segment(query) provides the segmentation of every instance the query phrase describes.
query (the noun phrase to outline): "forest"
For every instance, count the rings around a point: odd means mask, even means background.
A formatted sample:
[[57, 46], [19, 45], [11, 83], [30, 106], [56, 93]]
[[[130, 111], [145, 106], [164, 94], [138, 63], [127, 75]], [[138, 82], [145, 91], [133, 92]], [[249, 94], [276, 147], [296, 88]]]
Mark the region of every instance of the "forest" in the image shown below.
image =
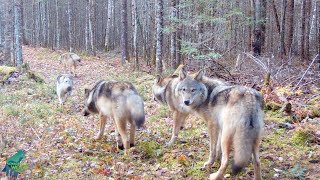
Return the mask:
[[312, 0], [150, 0], [1, 0], [0, 8], [0, 179], [298, 179], [320, 179], [320, 0]]

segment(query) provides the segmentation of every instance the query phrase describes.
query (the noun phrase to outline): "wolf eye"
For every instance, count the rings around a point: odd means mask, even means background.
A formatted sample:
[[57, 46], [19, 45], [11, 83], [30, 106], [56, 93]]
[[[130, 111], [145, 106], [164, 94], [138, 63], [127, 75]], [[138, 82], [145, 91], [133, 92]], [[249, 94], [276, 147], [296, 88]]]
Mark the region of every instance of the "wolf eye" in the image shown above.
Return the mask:
[[184, 88], [181, 90], [186, 91], [186, 88]]
[[194, 92], [197, 90], [195, 89], [190, 90], [193, 92]]

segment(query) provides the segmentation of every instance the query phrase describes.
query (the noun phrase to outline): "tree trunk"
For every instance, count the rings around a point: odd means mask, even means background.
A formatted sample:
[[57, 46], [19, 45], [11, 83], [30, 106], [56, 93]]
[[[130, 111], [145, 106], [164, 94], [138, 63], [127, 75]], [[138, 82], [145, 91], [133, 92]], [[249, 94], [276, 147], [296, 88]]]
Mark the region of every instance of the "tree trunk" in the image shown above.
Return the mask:
[[317, 13], [316, 11], [317, 15], [317, 27], [318, 25], [317, 31], [318, 41], [317, 45], [318, 43], [318, 51], [317, 49], [318, 53], [318, 69], [320, 72], [320, 1], [317, 1], [316, 3], [317, 9]]
[[283, 0], [283, 7], [282, 5], [283, 9], [282, 12], [281, 27], [280, 42], [280, 51], [281, 55], [285, 55], [286, 54], [285, 45], [285, 37], [284, 39], [285, 33], [285, 26], [286, 28], [285, 23], [286, 15], [287, 11], [286, 13], [286, 7], [287, 5], [286, 0]]
[[111, 27], [112, 14], [112, 10], [114, 5], [113, 2], [115, 0], [108, 0], [107, 15], [106, 31], [105, 42], [105, 51], [109, 51], [111, 46], [110, 45], [110, 32], [112, 25]]
[[24, 7], [23, 9], [24, 5], [22, 0], [21, 2], [21, 14], [22, 28], [22, 41], [23, 45], [27, 45], [28, 43], [26, 37], [25, 28], [26, 30], [25, 26], [24, 13]]
[[4, 19], [5, 19], [4, 37], [4, 60], [6, 64], [9, 64], [13, 62], [12, 51], [12, 43], [13, 45], [12, 38], [13, 40], [12, 33], [12, 7], [11, 0], [5, 0], [3, 5], [5, 9]]
[[21, 66], [23, 62], [22, 55], [22, 10], [21, 12], [22, 6], [22, 0], [14, 0], [14, 27], [15, 45], [15, 58], [16, 66]]
[[310, 59], [310, 46], [309, 42], [310, 38], [310, 31], [311, 27], [310, 29], [311, 22], [310, 24], [312, 16], [311, 15], [312, 5], [312, 1], [310, 0], [306, 0], [306, 37], [305, 41], [306, 45], [305, 44], [306, 49], [305, 47], [306, 52], [305, 53], [306, 61], [307, 63]]
[[89, 50], [89, 40], [90, 36], [89, 31], [89, 12], [90, 14], [89, 9], [89, 5], [88, 0], [86, 2], [86, 10], [85, 25], [85, 50], [88, 54]]
[[273, 0], [272, 1], [272, 8], [274, 13], [276, 24], [277, 29], [279, 36], [281, 32], [281, 31], [279, 19], [276, 7], [275, 1]]
[[72, 12], [71, 7], [72, 3], [71, 1], [73, 0], [68, 0], [68, 12], [67, 10], [68, 16], [68, 29], [69, 45], [69, 52], [73, 52], [73, 44], [72, 29]]
[[[176, 60], [177, 64], [176, 64], [177, 66], [181, 64], [182, 62], [181, 50], [182, 46], [182, 25], [180, 22], [177, 26], [177, 33], [176, 37], [177, 41], [177, 50], [176, 48], [177, 53]], [[178, 0], [176, 0], [177, 8], [177, 14], [178, 22], [180, 18], [181, 20], [181, 14], [179, 4], [180, 6], [180, 1]]]
[[301, 42], [300, 47], [300, 57], [303, 62], [304, 62], [306, 57], [305, 56], [305, 33], [306, 17], [306, 1], [304, 0], [302, 2], [302, 9], [301, 26], [301, 37], [300, 44]]
[[121, 64], [123, 65], [127, 62], [125, 61], [129, 61], [128, 46], [128, 40], [127, 33], [128, 29], [127, 16], [127, 0], [122, 0], [121, 14], [122, 28], [121, 38], [122, 56]]
[[287, 17], [287, 26], [286, 24], [287, 30], [287, 36], [286, 41], [287, 39], [286, 49], [288, 53], [289, 57], [292, 52], [292, 46], [294, 30], [294, 0], [287, 0], [287, 10], [286, 12], [288, 16]]
[[138, 49], [137, 50], [138, 44], [137, 38], [138, 34], [138, 23], [137, 6], [137, 0], [132, 0], [132, 24], [133, 28], [132, 26], [134, 32], [133, 33], [133, 47], [135, 59], [135, 69], [138, 70], [139, 70], [139, 66]]
[[173, 32], [171, 32], [171, 47], [170, 51], [171, 57], [171, 68], [176, 69], [177, 67], [177, 62], [176, 58], [177, 54], [177, 42], [176, 38], [177, 34], [176, 32], [177, 26], [176, 22], [177, 14], [176, 0], [171, 0], [171, 26], [173, 30]]
[[95, 50], [96, 42], [96, 19], [95, 14], [96, 8], [95, 10], [96, 1], [94, 0], [89, 0], [89, 25], [90, 41], [90, 46], [92, 54], [92, 55], [96, 56], [96, 48]]
[[55, 27], [56, 31], [56, 45], [57, 49], [60, 49], [60, 31], [59, 16], [59, 11], [58, 0], [56, 0], [55, 3], [56, 19], [56, 29]]
[[255, 56], [259, 56], [261, 55], [263, 40], [264, 32], [262, 30], [262, 23], [264, 23], [264, 20], [262, 16], [262, 7], [263, 9], [262, 3], [263, 5], [262, 0], [257, 0], [255, 3], [255, 18], [256, 24], [255, 31], [254, 36], [255, 34], [255, 42], [253, 44], [253, 51]]
[[156, 0], [156, 73], [161, 75], [163, 66], [162, 61], [162, 55], [163, 37], [163, 0]]

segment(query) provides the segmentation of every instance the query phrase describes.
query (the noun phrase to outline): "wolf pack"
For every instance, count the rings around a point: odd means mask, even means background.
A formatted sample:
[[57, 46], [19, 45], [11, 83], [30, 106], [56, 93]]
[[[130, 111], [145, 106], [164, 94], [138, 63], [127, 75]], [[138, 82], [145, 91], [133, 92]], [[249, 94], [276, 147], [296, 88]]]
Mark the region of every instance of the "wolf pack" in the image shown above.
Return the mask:
[[[262, 179], [259, 155], [259, 148], [264, 125], [263, 121], [264, 115], [262, 108], [263, 104], [263, 97], [259, 92], [251, 88], [243, 86], [230, 84], [222, 80], [206, 76], [204, 70], [200, 70], [195, 73], [188, 73], [184, 65], [180, 65], [174, 73], [166, 77], [158, 75], [155, 79], [152, 89], [153, 99], [161, 104], [169, 107], [173, 114], [173, 127], [171, 139], [165, 146], [173, 146], [177, 139], [179, 131], [184, 125], [186, 118], [191, 115], [198, 116], [206, 122], [209, 139], [209, 155], [208, 160], [204, 163], [203, 168], [212, 167], [217, 160], [220, 160], [220, 166], [217, 172], [210, 174], [210, 180], [223, 179], [229, 161], [231, 150], [233, 150], [232, 174], [237, 174], [252, 161], [254, 168], [254, 179], [258, 180]], [[145, 120], [144, 101], [133, 84], [129, 82], [110, 80], [100, 80], [91, 88], [85, 88], [84, 97], [85, 97], [84, 104], [83, 115], [98, 114], [100, 119], [100, 127], [96, 139], [102, 139], [107, 120], [112, 120], [115, 127], [115, 133], [118, 149], [124, 150], [124, 154], [129, 154], [129, 148], [135, 145], [135, 131], [143, 126]], [[62, 107], [65, 102], [68, 95], [70, 96], [73, 86], [73, 80], [76, 75], [76, 67], [81, 62], [81, 58], [77, 54], [71, 53], [65, 53], [60, 56], [59, 60], [63, 64], [65, 69], [69, 66], [71, 73], [62, 74], [57, 77], [57, 94], [59, 102]], [[127, 124], [131, 127], [127, 131]], [[130, 131], [130, 136], [126, 133]]]

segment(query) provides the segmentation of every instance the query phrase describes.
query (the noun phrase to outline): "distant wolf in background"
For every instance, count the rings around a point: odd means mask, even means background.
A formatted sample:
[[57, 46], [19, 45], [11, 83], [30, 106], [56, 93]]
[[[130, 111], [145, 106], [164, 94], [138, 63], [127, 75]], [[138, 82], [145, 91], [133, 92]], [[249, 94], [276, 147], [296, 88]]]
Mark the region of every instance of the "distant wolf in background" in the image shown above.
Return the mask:
[[64, 103], [68, 95], [72, 95], [71, 94], [73, 87], [73, 76], [68, 74], [62, 74], [57, 77], [56, 85], [56, 89], [58, 97], [61, 106]]
[[62, 54], [59, 58], [60, 64], [62, 63], [64, 65], [64, 69], [66, 72], [67, 65], [70, 69], [70, 73], [74, 75], [75, 77], [76, 75], [76, 69], [77, 65], [81, 62], [81, 59], [77, 54], [73, 53], [66, 53]]
[[222, 153], [221, 166], [217, 172], [210, 175], [210, 179], [222, 179], [227, 166], [232, 144], [234, 148], [234, 155], [233, 172], [236, 174], [244, 167], [248, 165], [252, 154], [254, 162], [255, 179], [261, 179], [261, 175], [259, 155], [259, 147], [261, 139], [261, 135], [263, 128], [263, 110], [262, 112], [263, 99], [259, 92], [253, 89], [242, 86], [232, 85], [220, 80], [211, 78], [204, 76], [203, 70], [189, 76], [183, 67], [178, 76], [175, 75], [164, 78], [158, 77], [153, 86], [153, 93], [155, 98], [164, 104], [167, 104], [174, 113], [174, 127], [172, 137], [168, 145], [172, 145], [176, 139], [181, 126], [187, 116], [191, 113], [201, 117], [207, 123], [210, 142], [210, 148], [209, 159], [204, 165], [204, 167], [213, 165], [219, 155], [221, 149]]
[[[116, 133], [116, 138], [119, 150], [125, 149], [125, 155], [130, 146], [134, 146], [134, 141], [136, 128], [140, 128], [144, 124], [145, 120], [144, 104], [143, 100], [139, 95], [137, 91], [133, 85], [129, 82], [107, 81], [98, 81], [92, 89], [85, 89], [85, 95], [86, 97], [84, 111], [84, 116], [87, 116], [92, 113], [96, 113], [100, 115], [100, 129], [96, 139], [102, 138], [104, 131], [106, 123], [107, 118], [115, 120], [114, 121]], [[129, 143], [126, 131], [127, 122], [131, 124], [130, 131], [130, 138]]]

